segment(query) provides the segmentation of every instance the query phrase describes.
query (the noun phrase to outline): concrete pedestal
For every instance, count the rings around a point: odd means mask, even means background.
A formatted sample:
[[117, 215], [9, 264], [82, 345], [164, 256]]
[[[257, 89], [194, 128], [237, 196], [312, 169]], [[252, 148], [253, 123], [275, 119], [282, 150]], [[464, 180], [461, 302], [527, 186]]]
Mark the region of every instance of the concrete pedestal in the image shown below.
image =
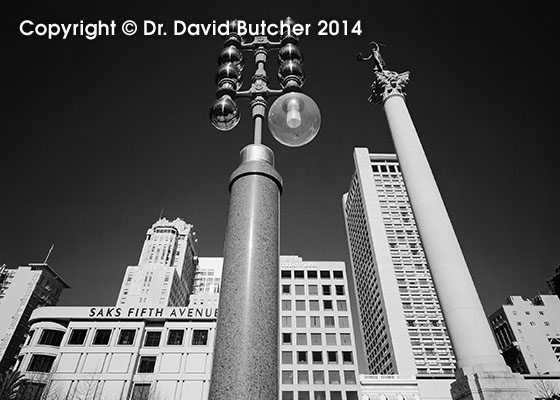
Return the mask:
[[230, 202], [229, 217], [225, 240], [224, 259], [215, 345], [209, 396], [209, 400], [278, 400], [278, 339], [279, 229], [279, 203], [283, 180], [275, 169], [272, 150], [263, 145], [250, 145], [242, 150], [240, 166], [233, 173], [230, 180]]

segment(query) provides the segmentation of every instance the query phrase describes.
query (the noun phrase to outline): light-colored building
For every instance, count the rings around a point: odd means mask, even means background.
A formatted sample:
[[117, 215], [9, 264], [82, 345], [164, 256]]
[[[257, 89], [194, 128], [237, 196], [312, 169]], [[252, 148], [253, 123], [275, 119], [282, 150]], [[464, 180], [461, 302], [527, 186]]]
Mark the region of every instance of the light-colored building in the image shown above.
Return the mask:
[[299, 256], [280, 256], [280, 396], [281, 400], [357, 400], [359, 396], [358, 368], [347, 277], [344, 262], [333, 262], [303, 261]]
[[560, 375], [560, 298], [554, 295], [538, 295], [530, 301], [519, 296], [510, 296], [505, 304], [488, 317], [498, 346], [506, 362], [514, 372], [535, 375]]
[[14, 365], [18, 354], [25, 340], [28, 328], [28, 320], [33, 310], [38, 307], [48, 306], [57, 304], [62, 290], [69, 287], [55, 271], [45, 263], [31, 263], [27, 266], [22, 266], [16, 269], [10, 269], [5, 266], [0, 267], [0, 371], [4, 371]]
[[343, 196], [343, 204], [351, 262], [358, 302], [361, 326], [369, 372], [376, 375], [431, 376], [453, 376], [455, 361], [451, 345], [408, 197], [407, 192], [396, 156], [391, 154], [370, 154], [367, 148], [357, 148], [354, 152], [355, 170], [348, 193]]
[[167, 306], [176, 307], [187, 306], [188, 299], [193, 290], [193, 282], [197, 263], [195, 234], [193, 226], [178, 218], [173, 221], [169, 221], [165, 218], [160, 218], [147, 232], [146, 237], [137, 266], [129, 266], [126, 271], [118, 297], [116, 305], [120, 307], [141, 307], [152, 306], [163, 307]]

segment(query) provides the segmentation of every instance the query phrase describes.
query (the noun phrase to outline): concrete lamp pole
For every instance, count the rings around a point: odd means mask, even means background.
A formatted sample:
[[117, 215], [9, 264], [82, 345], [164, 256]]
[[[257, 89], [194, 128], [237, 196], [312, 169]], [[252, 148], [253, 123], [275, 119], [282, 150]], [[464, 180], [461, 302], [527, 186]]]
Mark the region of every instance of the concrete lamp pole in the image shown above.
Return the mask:
[[401, 170], [433, 280], [457, 361], [456, 379], [451, 386], [451, 392], [454, 400], [463, 399], [521, 399], [528, 400], [532, 398], [527, 385], [519, 374], [513, 374], [499, 353], [460, 246], [404, 99], [405, 95], [403, 90], [409, 79], [409, 72], [399, 73], [386, 70], [377, 44], [373, 42], [372, 54], [368, 58], [358, 55], [359, 60], [373, 59], [375, 76], [369, 101], [384, 107]]
[[[248, 44], [237, 34], [236, 23], [232, 22], [218, 61], [219, 65], [216, 80], [218, 85], [217, 98], [210, 111], [211, 123], [222, 132], [232, 129], [240, 121], [235, 98], [249, 98], [254, 124], [254, 143], [243, 148], [240, 154], [240, 164], [230, 177], [230, 207], [224, 247], [224, 260], [209, 398], [213, 400], [278, 400], [278, 329], [279, 239], [279, 207], [283, 179], [274, 167], [274, 152], [262, 143], [262, 127], [267, 109], [267, 97], [280, 96], [273, 104], [268, 114], [269, 128], [273, 136], [283, 144], [294, 147], [309, 143], [317, 133], [320, 125], [320, 112], [313, 100], [300, 92], [303, 81], [302, 56], [297, 46], [298, 38], [286, 32], [278, 43], [270, 41], [264, 36], [257, 36]], [[265, 68], [269, 51], [278, 49], [279, 67], [278, 76], [283, 90], [270, 90]], [[253, 76], [250, 89], [241, 92], [242, 51], [252, 51], [255, 58], [256, 71]], [[293, 20], [287, 18], [286, 22], [293, 25]]]

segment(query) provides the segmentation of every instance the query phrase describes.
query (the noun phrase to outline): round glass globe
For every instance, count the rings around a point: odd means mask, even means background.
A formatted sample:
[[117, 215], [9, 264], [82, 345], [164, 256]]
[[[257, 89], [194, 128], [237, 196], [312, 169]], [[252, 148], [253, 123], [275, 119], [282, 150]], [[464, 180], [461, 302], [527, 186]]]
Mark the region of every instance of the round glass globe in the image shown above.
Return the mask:
[[215, 101], [212, 106], [209, 114], [212, 125], [220, 131], [228, 131], [234, 128], [240, 120], [239, 110], [234, 100], [228, 95], [224, 95]]
[[269, 109], [268, 120], [269, 130], [277, 141], [288, 147], [300, 147], [312, 141], [319, 131], [321, 122], [321, 117], [319, 109], [316, 103], [308, 96], [302, 93], [292, 92], [281, 95], [273, 104]]

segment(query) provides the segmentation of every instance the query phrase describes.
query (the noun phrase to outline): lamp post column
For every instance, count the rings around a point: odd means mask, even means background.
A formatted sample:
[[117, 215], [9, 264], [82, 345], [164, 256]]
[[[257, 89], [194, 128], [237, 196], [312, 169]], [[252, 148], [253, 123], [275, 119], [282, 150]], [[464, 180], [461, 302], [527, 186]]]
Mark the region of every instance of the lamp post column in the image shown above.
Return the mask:
[[218, 319], [209, 400], [278, 400], [278, 329], [279, 207], [282, 179], [274, 167], [274, 154], [267, 146], [251, 144], [241, 151], [241, 162], [230, 178], [230, 205], [224, 252], [224, 272], [221, 287]]
[[379, 69], [375, 72], [375, 80], [372, 86], [373, 91], [370, 101], [383, 104], [410, 201], [430, 270], [457, 361], [456, 381], [452, 385], [451, 391], [454, 399], [530, 399], [531, 395], [525, 382], [519, 374], [513, 374], [499, 353], [467, 265], [419, 138], [405, 103], [403, 88], [408, 83], [409, 72], [401, 73]]

